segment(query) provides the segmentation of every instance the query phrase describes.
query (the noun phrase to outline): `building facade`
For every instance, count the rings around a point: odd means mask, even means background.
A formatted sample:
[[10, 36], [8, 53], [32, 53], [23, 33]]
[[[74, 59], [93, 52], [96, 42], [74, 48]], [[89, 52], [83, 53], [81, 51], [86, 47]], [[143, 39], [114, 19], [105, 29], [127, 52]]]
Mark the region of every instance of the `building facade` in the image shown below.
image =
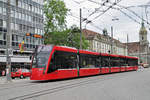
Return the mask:
[[147, 34], [148, 34], [146, 29], [144, 25], [144, 21], [143, 23], [142, 21], [141, 26], [139, 33], [139, 42], [133, 42], [127, 43], [128, 47], [128, 51], [130, 56], [134, 56], [139, 58], [139, 63], [143, 63], [148, 64], [150, 65], [150, 52], [149, 41], [147, 39]]
[[89, 41], [90, 47], [89, 45], [89, 50], [97, 52], [106, 53], [116, 54], [121, 55], [125, 55], [129, 54], [127, 52], [127, 46], [125, 44], [120, 42], [120, 41], [113, 38], [113, 39], [109, 36], [107, 34], [103, 34], [105, 35], [95, 32], [94, 32], [90, 30], [85, 29], [84, 28], [83, 33], [88, 41]]
[[[11, 18], [11, 22], [10, 22], [12, 37], [12, 45], [13, 55], [11, 58], [12, 63], [12, 67], [29, 67], [31, 62], [30, 57], [33, 51], [33, 50], [36, 46], [37, 45], [43, 44], [43, 39], [42, 37], [44, 33], [43, 22], [44, 18], [43, 17], [43, 0], [10, 0], [10, 2], [11, 8], [10, 6], [11, 12], [10, 14]], [[7, 6], [7, 0], [0, 0], [0, 70], [4, 69], [6, 66], [6, 40], [7, 26], [6, 28], [7, 22], [7, 12], [6, 14]], [[22, 42], [24, 42], [24, 47], [25, 49], [23, 53], [21, 53], [19, 49], [19, 44]]]

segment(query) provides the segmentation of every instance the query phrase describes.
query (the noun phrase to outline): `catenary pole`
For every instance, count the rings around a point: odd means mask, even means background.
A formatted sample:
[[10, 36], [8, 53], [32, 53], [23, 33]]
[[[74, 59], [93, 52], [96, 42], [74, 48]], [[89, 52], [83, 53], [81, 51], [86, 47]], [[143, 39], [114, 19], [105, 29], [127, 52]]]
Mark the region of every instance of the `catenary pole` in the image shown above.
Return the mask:
[[10, 55], [12, 51], [11, 46], [12, 41], [11, 43], [12, 39], [12, 35], [10, 29], [10, 25], [11, 21], [10, 16], [10, 0], [7, 0], [7, 7], [6, 11], [7, 17], [7, 28], [6, 41], [6, 80], [7, 82], [11, 82], [12, 78], [11, 80], [11, 56]]
[[80, 7], [80, 49], [82, 49], [82, 9]]
[[113, 54], [113, 26], [111, 26], [111, 54]]
[[128, 33], [127, 35], [127, 56], [129, 56], [128, 47], [129, 40]]

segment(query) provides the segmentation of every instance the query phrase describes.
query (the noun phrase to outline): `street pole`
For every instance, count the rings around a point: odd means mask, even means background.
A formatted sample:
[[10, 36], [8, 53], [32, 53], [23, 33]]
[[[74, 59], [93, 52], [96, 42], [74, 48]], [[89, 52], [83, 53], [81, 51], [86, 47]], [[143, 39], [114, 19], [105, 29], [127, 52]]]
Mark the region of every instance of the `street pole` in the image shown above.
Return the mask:
[[[113, 26], [111, 26], [111, 54], [113, 54], [114, 53], [113, 48]], [[113, 21], [120, 20], [117, 18], [113, 19], [111, 20]]]
[[141, 50], [140, 45], [140, 40], [139, 43], [139, 65], [141, 62], [140, 51], [141, 51], [140, 48]]
[[113, 26], [111, 26], [111, 54], [113, 54]]
[[11, 80], [11, 61], [10, 52], [12, 52], [11, 49], [11, 45], [12, 41], [11, 43], [12, 39], [12, 35], [10, 29], [10, 25], [11, 21], [10, 16], [10, 0], [7, 0], [7, 7], [6, 11], [7, 15], [7, 28], [6, 41], [6, 55], [7, 53], [6, 62], [6, 78], [7, 82], [11, 82], [12, 78]]
[[128, 47], [129, 40], [128, 35], [127, 33], [127, 46], [126, 44], [127, 48], [127, 56], [129, 56]]
[[80, 7], [80, 32], [81, 30], [80, 35], [80, 49], [82, 49], [82, 9]]

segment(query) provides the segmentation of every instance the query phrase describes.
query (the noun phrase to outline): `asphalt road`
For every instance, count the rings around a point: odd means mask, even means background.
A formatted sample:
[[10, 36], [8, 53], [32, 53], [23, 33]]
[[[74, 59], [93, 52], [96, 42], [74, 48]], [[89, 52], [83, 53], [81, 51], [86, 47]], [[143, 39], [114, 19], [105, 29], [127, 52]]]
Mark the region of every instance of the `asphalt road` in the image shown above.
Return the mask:
[[80, 78], [65, 80], [57, 81], [39, 82], [35, 81], [25, 80], [4, 84], [0, 84], [0, 100], [150, 100], [150, 68], [146, 68], [148, 69], [141, 69], [137, 71], [128, 72], [111, 74], [103, 75], [88, 77]]

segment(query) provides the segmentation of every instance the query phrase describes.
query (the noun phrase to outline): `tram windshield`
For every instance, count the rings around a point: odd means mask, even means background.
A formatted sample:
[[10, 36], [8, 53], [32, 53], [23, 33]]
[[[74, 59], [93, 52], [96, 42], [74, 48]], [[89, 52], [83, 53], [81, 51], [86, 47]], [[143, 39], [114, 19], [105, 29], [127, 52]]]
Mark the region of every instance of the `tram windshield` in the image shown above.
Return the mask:
[[35, 49], [35, 51], [33, 61], [32, 68], [45, 68], [48, 62], [49, 57], [52, 50], [52, 46], [50, 45], [43, 45], [41, 46], [37, 46], [39, 47]]

